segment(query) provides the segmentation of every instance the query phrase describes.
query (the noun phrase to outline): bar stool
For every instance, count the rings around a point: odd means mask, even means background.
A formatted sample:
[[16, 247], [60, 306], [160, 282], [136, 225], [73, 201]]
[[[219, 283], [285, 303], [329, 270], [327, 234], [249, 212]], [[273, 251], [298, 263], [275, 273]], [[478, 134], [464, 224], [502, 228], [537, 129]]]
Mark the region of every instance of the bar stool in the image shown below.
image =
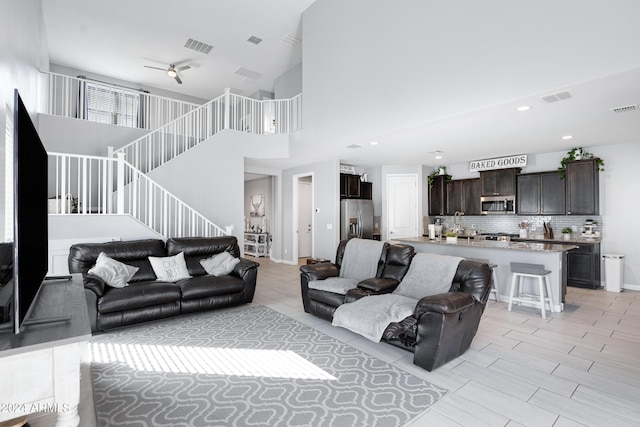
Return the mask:
[[[510, 266], [512, 274], [512, 280], [508, 307], [508, 311], [511, 311], [512, 305], [515, 301], [520, 305], [524, 302], [541, 309], [541, 317], [546, 320], [546, 311], [545, 306], [548, 302], [550, 312], [554, 311], [553, 301], [549, 277], [551, 270], [545, 270], [545, 266], [541, 264], [534, 264], [511, 262]], [[538, 295], [522, 293], [522, 283], [523, 279], [528, 277], [537, 279], [538, 285]], [[518, 289], [516, 296], [515, 294], [516, 285]]]
[[469, 260], [487, 264], [492, 271], [491, 279], [492, 283], [490, 291], [490, 296], [493, 295], [496, 302], [499, 302], [498, 282], [497, 269], [498, 265], [496, 264], [490, 263], [489, 259], [477, 258], [466, 258]]

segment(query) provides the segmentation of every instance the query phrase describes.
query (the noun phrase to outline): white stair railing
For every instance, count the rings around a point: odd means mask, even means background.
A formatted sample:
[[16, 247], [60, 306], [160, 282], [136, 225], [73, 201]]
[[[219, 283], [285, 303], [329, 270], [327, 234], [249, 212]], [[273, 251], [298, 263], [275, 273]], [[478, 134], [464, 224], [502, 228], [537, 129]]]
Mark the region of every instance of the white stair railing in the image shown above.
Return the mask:
[[224, 95], [217, 98], [139, 138], [113, 152], [114, 154], [123, 153], [128, 161], [138, 169], [147, 173], [200, 143], [224, 128]]
[[224, 129], [229, 129], [259, 134], [291, 133], [301, 128], [301, 114], [302, 94], [290, 99], [274, 100], [257, 100], [233, 94], [227, 88], [225, 94], [218, 97], [181, 117], [114, 151], [113, 154], [124, 153], [127, 161], [146, 174]]
[[128, 214], [166, 238], [197, 236], [211, 237], [227, 235], [224, 230], [213, 223], [158, 184], [125, 160], [122, 153], [114, 157], [105, 157], [78, 155], [62, 153], [49, 153], [49, 194], [54, 197], [50, 197], [49, 214], [104, 214]]
[[48, 114], [81, 119], [129, 127], [134, 127], [151, 130], [155, 129], [198, 108], [199, 104], [153, 95], [143, 91], [124, 88], [119, 86], [83, 78], [78, 78], [49, 72], [49, 97]]

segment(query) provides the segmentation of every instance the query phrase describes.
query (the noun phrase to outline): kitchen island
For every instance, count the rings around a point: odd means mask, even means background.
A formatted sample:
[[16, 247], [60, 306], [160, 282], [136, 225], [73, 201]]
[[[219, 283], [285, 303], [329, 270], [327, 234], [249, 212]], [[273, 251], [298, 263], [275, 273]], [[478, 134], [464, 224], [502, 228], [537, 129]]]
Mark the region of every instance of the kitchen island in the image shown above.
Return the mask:
[[[558, 312], [563, 310], [564, 296], [566, 292], [567, 251], [576, 248], [575, 244], [567, 244], [549, 243], [477, 240], [472, 237], [458, 237], [457, 243], [449, 243], [444, 239], [437, 239], [431, 240], [427, 237], [394, 238], [393, 241], [413, 245], [417, 252], [431, 253], [472, 258], [488, 259], [490, 263], [497, 265], [497, 281], [496, 285], [501, 301], [508, 301], [511, 282], [510, 262], [518, 262], [545, 265], [546, 269], [552, 271], [549, 277], [552, 290], [552, 296], [554, 304], [553, 311]], [[536, 294], [537, 289], [532, 282], [526, 282], [523, 288], [525, 292]]]

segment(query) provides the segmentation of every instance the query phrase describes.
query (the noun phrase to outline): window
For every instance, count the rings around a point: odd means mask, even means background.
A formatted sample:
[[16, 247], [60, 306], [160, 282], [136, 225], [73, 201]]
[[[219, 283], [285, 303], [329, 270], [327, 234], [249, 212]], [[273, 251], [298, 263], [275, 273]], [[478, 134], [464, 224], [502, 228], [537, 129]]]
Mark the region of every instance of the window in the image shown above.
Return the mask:
[[138, 127], [139, 94], [125, 91], [110, 87], [92, 84], [87, 82], [86, 87], [87, 111], [87, 120], [92, 121], [129, 127]]

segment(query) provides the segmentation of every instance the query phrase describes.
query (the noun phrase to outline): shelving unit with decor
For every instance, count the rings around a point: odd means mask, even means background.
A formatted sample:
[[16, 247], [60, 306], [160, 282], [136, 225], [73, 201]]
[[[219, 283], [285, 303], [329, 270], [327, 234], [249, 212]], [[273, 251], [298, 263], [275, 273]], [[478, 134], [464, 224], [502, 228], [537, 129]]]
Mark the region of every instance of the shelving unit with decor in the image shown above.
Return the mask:
[[262, 233], [244, 232], [244, 249], [245, 255], [250, 255], [256, 257], [260, 257], [267, 256], [268, 252], [268, 233]]

